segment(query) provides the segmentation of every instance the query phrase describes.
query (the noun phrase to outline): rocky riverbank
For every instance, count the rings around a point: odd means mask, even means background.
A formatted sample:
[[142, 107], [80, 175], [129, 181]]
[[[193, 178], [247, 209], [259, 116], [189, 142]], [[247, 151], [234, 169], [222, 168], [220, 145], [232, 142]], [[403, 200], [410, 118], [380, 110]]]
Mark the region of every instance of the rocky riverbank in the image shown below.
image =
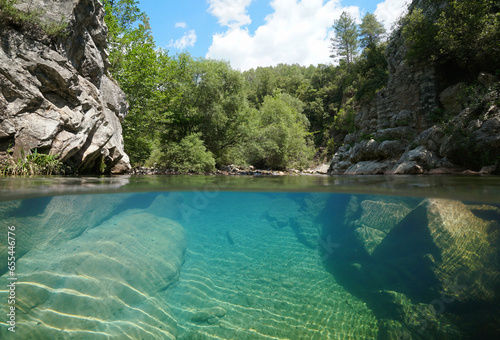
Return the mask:
[[20, 10], [32, 9], [39, 10], [40, 21], [44, 23], [64, 22], [68, 25], [58, 36], [50, 37], [39, 27], [31, 22], [19, 23], [4, 17], [0, 25], [0, 137], [0, 163], [16, 160], [25, 152], [36, 149], [40, 153], [59, 155], [59, 160], [79, 173], [96, 173], [100, 172], [123, 173], [130, 168], [129, 159], [124, 150], [121, 122], [127, 113], [125, 94], [108, 74], [107, 34], [108, 30], [104, 22], [104, 8], [98, 0], [63, 0], [49, 6], [42, 1], [18, 1], [16, 5]]
[[[304, 170], [291, 169], [280, 171], [256, 169], [252, 166], [248, 167], [239, 167], [232, 165], [228, 165], [217, 171], [212, 173], [208, 173], [205, 175], [217, 175], [234, 176], [238, 175], [257, 176], [283, 176], [290, 175], [294, 176], [299, 175], [327, 175], [328, 169], [328, 164], [322, 164], [322, 165]], [[184, 174], [168, 169], [162, 169], [143, 167], [136, 167], [130, 170], [129, 174], [136, 175], [179, 175]]]

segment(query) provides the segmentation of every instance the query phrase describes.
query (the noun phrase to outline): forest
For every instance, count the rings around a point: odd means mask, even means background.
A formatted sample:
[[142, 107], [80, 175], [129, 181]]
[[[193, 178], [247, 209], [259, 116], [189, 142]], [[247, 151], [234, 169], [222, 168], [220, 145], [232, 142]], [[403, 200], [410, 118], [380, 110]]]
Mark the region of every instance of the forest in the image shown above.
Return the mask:
[[[276, 170], [295, 168], [300, 169], [328, 161], [336, 150], [341, 146], [345, 135], [356, 131], [355, 116], [361, 107], [370, 103], [378, 91], [386, 85], [388, 78], [386, 51], [388, 37], [382, 25], [373, 14], [367, 13], [359, 26], [345, 11], [339, 18], [332, 18], [332, 27], [336, 38], [331, 40], [332, 64], [304, 66], [280, 64], [273, 67], [260, 67], [243, 72], [232, 69], [227, 61], [191, 57], [187, 52], [170, 56], [169, 51], [157, 47], [146, 14], [141, 12], [134, 0], [104, 1], [108, 31], [110, 63], [109, 72], [126, 94], [129, 105], [129, 113], [123, 123], [125, 147], [133, 166], [143, 166], [173, 170], [180, 173], [206, 173], [229, 164]], [[487, 50], [489, 55], [499, 49], [494, 37], [499, 27], [498, 12], [493, 1], [446, 1], [444, 6], [432, 15], [423, 15], [422, 10], [415, 10], [398, 21], [408, 44], [408, 61], [415, 63], [427, 59], [437, 63], [453, 60], [470, 64], [473, 45], [466, 43], [482, 38], [481, 48]]]

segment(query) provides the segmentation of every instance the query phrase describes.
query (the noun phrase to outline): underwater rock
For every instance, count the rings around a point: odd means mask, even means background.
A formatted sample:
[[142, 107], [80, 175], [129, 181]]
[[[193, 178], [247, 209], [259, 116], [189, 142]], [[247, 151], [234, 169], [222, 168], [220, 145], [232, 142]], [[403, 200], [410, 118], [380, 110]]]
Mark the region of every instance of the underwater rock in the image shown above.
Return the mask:
[[463, 334], [440, 312], [436, 311], [433, 305], [429, 304], [419, 303], [415, 304], [402, 293], [391, 291], [379, 291], [374, 294], [374, 303], [380, 305], [374, 307], [379, 310], [383, 310], [387, 313], [381, 321], [379, 332], [379, 339], [420, 339], [431, 340], [433, 339], [454, 340], [463, 338]]
[[[36, 248], [41, 250], [50, 248], [80, 235], [87, 229], [95, 227], [114, 214], [116, 210], [131, 194], [99, 195], [98, 201], [94, 195], [60, 196], [36, 198], [9, 202], [0, 202], [0, 219], [6, 224], [15, 226], [18, 240], [23, 240], [16, 245], [17, 258], [21, 257], [31, 249]], [[0, 252], [7, 253], [7, 243], [0, 243]], [[7, 228], [0, 228], [0, 236], [6, 239]], [[0, 265], [0, 273], [4, 273], [7, 263], [2, 261]]]
[[197, 322], [207, 322], [211, 324], [215, 323], [219, 320], [217, 319], [226, 315], [226, 311], [224, 308], [220, 307], [212, 307], [196, 311], [191, 317], [191, 320]]
[[[397, 202], [392, 199], [379, 197], [376, 199], [368, 199], [364, 200], [360, 203], [357, 202], [357, 197], [353, 196], [350, 201], [348, 209], [346, 213], [347, 224], [354, 229], [354, 233], [355, 237], [360, 243], [367, 253], [371, 255], [375, 249], [382, 241], [389, 231], [411, 211], [409, 204], [404, 202]], [[349, 217], [356, 215], [360, 217], [353, 221], [349, 221]]]
[[435, 261], [434, 273], [441, 284], [441, 292], [462, 302], [479, 303], [496, 303], [500, 301], [500, 265], [498, 257], [500, 241], [500, 227], [499, 223], [500, 209], [494, 206], [482, 205], [467, 205], [461, 202], [448, 200], [439, 200], [433, 199], [422, 203], [427, 213], [429, 231], [435, 245], [440, 251], [440, 256]]
[[327, 196], [319, 194], [308, 194], [300, 197], [298, 203], [301, 207], [295, 218], [291, 219], [291, 226], [295, 233], [299, 242], [309, 247], [314, 249], [318, 248], [318, 243], [320, 239], [322, 226], [325, 221], [323, 218], [322, 214], [325, 208], [327, 201]]
[[[339, 281], [347, 288], [363, 297], [370, 304], [380, 321], [382, 338], [396, 338], [407, 333], [402, 326], [414, 334], [424, 314], [427, 325], [425, 329], [432, 333], [422, 335], [421, 339], [454, 339], [472, 334], [495, 334], [495, 325], [500, 323], [500, 317], [478, 318], [471, 319], [470, 315], [500, 315], [500, 265], [498, 257], [500, 242], [500, 208], [492, 205], [473, 205], [451, 200], [427, 199], [416, 205], [417, 201], [409, 198], [399, 198], [401, 202], [387, 201], [383, 196], [352, 196], [349, 201], [338, 213], [344, 214], [344, 223], [330, 227], [330, 234], [340, 245], [328, 262]], [[387, 310], [395, 310], [393, 294], [402, 295], [395, 300], [407, 299], [407, 303], [399, 302], [398, 315], [385, 315]], [[441, 314], [446, 314], [446, 322], [441, 319]], [[461, 334], [455, 333], [455, 329], [460, 329]]]
[[[186, 246], [183, 228], [175, 222], [148, 214], [126, 211], [70, 240], [66, 240], [43, 250], [34, 248], [18, 261], [17, 268], [19, 293], [16, 302], [19, 317], [16, 330], [16, 336], [26, 339], [102, 339], [117, 338], [172, 339], [176, 338], [176, 323], [162, 292], [178, 279]], [[1, 327], [0, 338], [6, 337], [7, 327]]]

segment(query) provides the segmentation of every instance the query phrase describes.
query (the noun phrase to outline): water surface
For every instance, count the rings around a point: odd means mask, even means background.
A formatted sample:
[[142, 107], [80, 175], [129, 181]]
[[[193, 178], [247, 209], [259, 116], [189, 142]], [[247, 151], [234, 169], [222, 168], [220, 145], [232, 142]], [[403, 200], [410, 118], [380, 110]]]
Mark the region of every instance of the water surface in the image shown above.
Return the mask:
[[[342, 339], [493, 339], [499, 336], [500, 269], [499, 262], [500, 237], [499, 180], [494, 177], [312, 177], [233, 178], [227, 177], [179, 176], [175, 177], [43, 178], [0, 181], [1, 251], [0, 337], [31, 339]], [[16, 258], [15, 275], [16, 281], [15, 304], [10, 304], [7, 232], [9, 226], [15, 226]], [[7, 314], [11, 305], [16, 306], [15, 333], [10, 332]]]

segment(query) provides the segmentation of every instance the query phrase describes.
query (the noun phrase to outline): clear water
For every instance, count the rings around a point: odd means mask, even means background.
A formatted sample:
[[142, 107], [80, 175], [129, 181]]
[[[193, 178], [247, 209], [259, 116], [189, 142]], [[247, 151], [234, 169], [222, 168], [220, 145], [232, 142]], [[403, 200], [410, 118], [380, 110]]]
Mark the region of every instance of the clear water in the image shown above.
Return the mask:
[[[94, 192], [119, 191], [131, 183], [122, 179], [77, 179], [56, 183], [43, 179], [3, 186], [3, 200], [0, 204], [1, 227], [0, 234], [0, 338], [39, 339], [458, 339], [494, 339], [500, 336], [500, 212], [498, 180], [466, 180], [454, 191], [450, 179], [367, 178], [336, 181], [329, 178], [293, 179], [219, 179], [198, 177], [191, 179], [166, 179], [151, 178], [136, 192], [130, 188], [114, 194]], [[8, 268], [9, 244], [15, 240], [15, 268]], [[8, 312], [15, 305], [15, 334]], [[467, 192], [476, 202], [463, 199]], [[14, 293], [7, 285], [15, 281]], [[11, 192], [6, 188], [23, 188]]]

